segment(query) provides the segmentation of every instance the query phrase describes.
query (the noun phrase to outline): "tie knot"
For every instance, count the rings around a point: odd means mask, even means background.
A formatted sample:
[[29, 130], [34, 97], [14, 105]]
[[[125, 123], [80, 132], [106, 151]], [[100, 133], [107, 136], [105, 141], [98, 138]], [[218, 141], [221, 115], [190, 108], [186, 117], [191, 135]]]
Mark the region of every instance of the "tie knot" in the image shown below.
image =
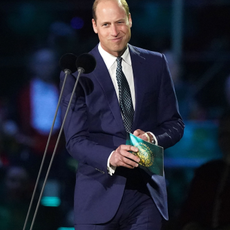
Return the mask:
[[116, 60], [118, 65], [121, 65], [122, 59], [122, 57], [117, 57], [117, 59]]

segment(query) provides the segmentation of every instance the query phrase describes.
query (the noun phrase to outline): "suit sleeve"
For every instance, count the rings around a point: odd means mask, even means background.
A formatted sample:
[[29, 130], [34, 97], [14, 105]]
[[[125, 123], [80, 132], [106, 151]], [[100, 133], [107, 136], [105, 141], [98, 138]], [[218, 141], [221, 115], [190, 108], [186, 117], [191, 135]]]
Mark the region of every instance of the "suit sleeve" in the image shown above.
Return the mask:
[[166, 149], [167, 148], [172, 146], [178, 142], [182, 138], [184, 131], [184, 124], [180, 115], [179, 111], [178, 104], [172, 79], [169, 71], [165, 57], [162, 55], [161, 67], [159, 85], [159, 90], [157, 110], [157, 127], [152, 131], [158, 140], [158, 144]]
[[[89, 134], [88, 123], [89, 125], [88, 116], [88, 111], [87, 106], [85, 101], [86, 99], [84, 90], [79, 82], [75, 91], [71, 104], [70, 108], [68, 112], [64, 126], [64, 133], [66, 141], [66, 147], [70, 155], [79, 162], [93, 167], [99, 171], [103, 172], [107, 172], [107, 161], [109, 156], [113, 149], [99, 144], [89, 139]], [[61, 102], [61, 109], [62, 119], [63, 121], [68, 105], [75, 82], [75, 78], [71, 75], [67, 79], [64, 87], [63, 96]], [[63, 83], [64, 77], [64, 73], [61, 71], [60, 78], [60, 85], [64, 84]]]

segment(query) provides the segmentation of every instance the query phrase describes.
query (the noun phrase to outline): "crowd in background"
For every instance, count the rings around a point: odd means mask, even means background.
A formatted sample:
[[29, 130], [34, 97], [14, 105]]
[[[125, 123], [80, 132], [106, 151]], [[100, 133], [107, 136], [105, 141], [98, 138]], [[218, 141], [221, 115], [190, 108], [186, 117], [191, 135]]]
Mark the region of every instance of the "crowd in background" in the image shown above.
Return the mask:
[[[87, 40], [69, 23], [53, 20], [59, 17], [50, 14], [47, 11], [43, 12], [43, 21], [27, 23], [34, 28], [36, 36], [30, 35], [33, 31], [20, 27], [27, 18], [25, 13], [28, 9], [32, 14], [37, 12], [32, 4], [22, 4], [17, 15], [12, 9], [1, 15], [1, 19], [5, 17], [6, 23], [1, 22], [1, 28], [8, 33], [1, 38], [1, 49], [3, 56], [12, 56], [12, 60], [4, 59], [1, 64], [4, 87], [1, 87], [0, 98], [0, 229], [10, 230], [23, 225], [46, 145], [56, 108], [59, 95], [59, 74], [60, 70], [59, 59], [64, 54], [70, 52], [78, 55], [89, 51], [97, 42], [96, 37], [87, 34]], [[218, 121], [230, 106], [230, 72], [229, 65], [224, 61], [219, 63], [207, 61], [207, 72], [202, 64], [201, 71], [206, 73], [200, 80], [198, 76], [188, 78], [188, 74], [193, 75], [197, 72], [193, 70], [199, 68], [197, 63], [185, 65], [182, 56], [181, 60], [177, 60], [168, 43], [168, 38], [165, 44], [161, 42], [158, 50], [166, 55], [177, 95], [181, 114], [185, 121], [194, 120], [202, 121], [213, 120]], [[223, 218], [223, 222], [214, 220], [210, 224], [205, 218], [210, 220], [210, 216], [199, 219], [205, 213], [196, 213], [195, 209], [201, 211], [200, 207], [205, 207], [211, 211], [210, 205], [215, 203], [216, 213], [221, 206], [215, 199], [219, 200], [221, 195], [227, 202], [225, 184], [229, 179], [229, 159], [224, 168], [225, 162], [212, 163], [200, 169], [196, 173], [187, 198], [187, 189], [183, 195], [183, 200], [189, 199], [176, 211], [170, 206], [170, 210], [173, 221], [165, 225], [165, 229], [175, 229], [175, 226], [184, 230], [195, 229], [202, 230], [216, 228], [220, 225], [225, 227], [219, 229], [228, 229], [229, 222]], [[68, 154], [65, 149], [64, 137], [62, 135], [52, 166], [47, 185], [56, 187], [55, 194], [62, 201], [58, 207], [46, 207], [41, 205], [35, 225], [35, 229], [57, 230], [59, 226], [72, 226], [72, 215], [74, 180], [77, 163]], [[216, 180], [222, 179], [219, 186], [217, 181], [213, 193], [210, 200], [201, 199], [203, 188], [199, 187], [206, 181], [205, 176], [210, 173], [205, 171], [205, 167], [216, 175]], [[42, 182], [49, 164], [60, 128], [60, 114], [58, 113], [41, 176]], [[214, 50], [220, 47], [220, 54], [224, 48], [229, 49], [229, 44], [224, 37], [219, 39], [213, 39], [206, 50]], [[146, 37], [136, 36], [135, 44], [155, 51], [155, 45], [146, 47]], [[218, 140], [221, 146], [228, 145], [224, 149], [220, 148], [223, 153], [229, 153], [229, 141], [220, 142], [220, 131]], [[229, 129], [222, 131], [223, 123], [220, 122], [221, 136], [229, 137]], [[37, 200], [41, 185], [40, 181], [35, 198]], [[192, 204], [194, 204], [193, 210], [187, 213]], [[15, 53], [20, 56], [20, 60], [15, 59]], [[207, 193], [213, 189], [210, 184]], [[196, 197], [200, 198], [198, 207]], [[11, 41], [11, 37], [18, 37]], [[27, 14], [28, 18], [33, 16]], [[224, 126], [229, 125], [229, 121]], [[47, 30], [42, 29], [44, 26]]]

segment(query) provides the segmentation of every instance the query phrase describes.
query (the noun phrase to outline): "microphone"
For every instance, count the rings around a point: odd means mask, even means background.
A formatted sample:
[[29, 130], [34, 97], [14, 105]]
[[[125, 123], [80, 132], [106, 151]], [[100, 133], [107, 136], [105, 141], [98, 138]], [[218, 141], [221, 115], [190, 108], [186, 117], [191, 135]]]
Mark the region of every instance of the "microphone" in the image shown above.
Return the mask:
[[52, 132], [56, 118], [59, 106], [60, 106], [62, 96], [66, 80], [68, 75], [77, 71], [78, 69], [78, 74], [74, 85], [68, 105], [62, 122], [56, 142], [48, 168], [46, 174], [40, 193], [39, 197], [33, 217], [30, 227], [30, 230], [32, 230], [33, 226], [41, 199], [46, 183], [50, 170], [59, 142], [61, 135], [67, 116], [78, 82], [81, 73], [89, 73], [93, 71], [95, 69], [96, 65], [96, 61], [94, 57], [90, 54], [86, 53], [81, 55], [77, 58], [76, 55], [72, 54], [73, 53], [69, 53], [62, 56], [59, 62], [60, 65], [65, 74], [64, 80], [62, 85], [58, 103], [53, 121], [53, 122], [49, 135], [41, 164], [32, 196], [24, 225], [23, 230], [25, 230], [30, 212], [31, 210], [32, 204], [38, 184], [44, 162], [46, 155]]
[[71, 53], [66, 53], [68, 54], [64, 54], [60, 59], [59, 63], [61, 68], [64, 72], [68, 74], [73, 73], [77, 71], [76, 63], [77, 57], [75, 54]]
[[[31, 199], [26, 217], [23, 228], [23, 230], [25, 230], [31, 210], [32, 205], [34, 200], [36, 189], [37, 191], [38, 184], [41, 174], [44, 163], [46, 156], [51, 137], [56, 119], [58, 111], [61, 101], [64, 89], [65, 84], [67, 79], [67, 76], [77, 71], [76, 60], [77, 60], [77, 56], [71, 53], [68, 53], [63, 55], [60, 59], [59, 63], [61, 68], [64, 72], [65, 74], [62, 86], [61, 88], [58, 102], [53, 121], [48, 138], [45, 149], [43, 155], [42, 161], [39, 170], [38, 175], [36, 181]], [[30, 227], [30, 230], [32, 230], [33, 226], [35, 220], [39, 205], [45, 186], [49, 173], [56, 151], [59, 141], [61, 133], [61, 132], [63, 128], [61, 127], [58, 138], [56, 142], [54, 151], [53, 151], [51, 159], [46, 174], [41, 190], [39, 198], [36, 207]]]
[[79, 72], [83, 73], [87, 73], [86, 74], [91, 72], [95, 69], [96, 65], [96, 61], [93, 55], [87, 53], [83, 53], [85, 54], [81, 54], [77, 59], [76, 62], [76, 66]]

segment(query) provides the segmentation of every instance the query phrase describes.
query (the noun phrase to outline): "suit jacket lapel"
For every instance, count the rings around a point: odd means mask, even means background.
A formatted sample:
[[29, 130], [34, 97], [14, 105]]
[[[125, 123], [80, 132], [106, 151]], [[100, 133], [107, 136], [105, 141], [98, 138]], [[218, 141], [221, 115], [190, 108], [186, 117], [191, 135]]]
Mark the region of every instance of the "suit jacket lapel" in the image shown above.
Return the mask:
[[147, 71], [142, 69], [142, 65], [145, 60], [140, 54], [133, 46], [129, 45], [131, 58], [133, 71], [134, 80], [135, 90], [135, 101], [136, 101], [134, 118], [133, 125], [133, 131], [138, 128], [138, 122], [141, 110], [141, 106], [143, 101], [143, 92], [145, 91], [143, 82], [144, 80], [142, 76], [144, 71]]
[[109, 106], [118, 125], [123, 127], [123, 122], [122, 118], [119, 104], [115, 90], [110, 76], [106, 66], [98, 50], [98, 49], [97, 45], [91, 52], [92, 55], [96, 58], [97, 62], [96, 67], [93, 73], [94, 73], [94, 76], [92, 77], [96, 78], [103, 91], [105, 95], [105, 97]]
[[[124, 127], [122, 118], [119, 104], [115, 90], [111, 79], [109, 75], [109, 73], [103, 60], [98, 50], [98, 49], [97, 45], [91, 52], [92, 55], [96, 58], [97, 62], [96, 68], [95, 69], [93, 73], [94, 73], [94, 78], [96, 78], [106, 96], [107, 102], [109, 106], [118, 125]], [[136, 103], [135, 110], [133, 125], [133, 131], [138, 128], [138, 122], [141, 110], [141, 106], [143, 101], [144, 83], [143, 84], [144, 79], [142, 78], [143, 72], [142, 65], [145, 60], [140, 54], [133, 46], [129, 45], [133, 71], [135, 90], [135, 99]], [[124, 132], [125, 132], [125, 128], [124, 128]]]

